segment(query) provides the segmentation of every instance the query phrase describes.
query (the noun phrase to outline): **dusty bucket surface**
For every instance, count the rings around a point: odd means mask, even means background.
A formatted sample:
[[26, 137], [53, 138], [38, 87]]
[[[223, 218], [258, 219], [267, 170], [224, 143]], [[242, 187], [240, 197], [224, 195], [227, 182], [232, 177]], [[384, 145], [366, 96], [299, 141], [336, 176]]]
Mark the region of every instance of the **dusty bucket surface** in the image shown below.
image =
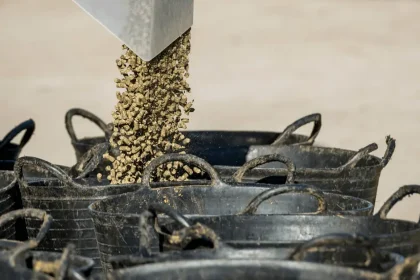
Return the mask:
[[[22, 197], [23, 206], [33, 208], [42, 209], [54, 217], [54, 220], [51, 227], [43, 241], [38, 245], [38, 250], [47, 251], [60, 251], [69, 243], [75, 243], [77, 254], [91, 258], [96, 262], [95, 269], [100, 269], [99, 256], [92, 219], [88, 211], [88, 205], [95, 201], [106, 198], [110, 196], [124, 193], [136, 190], [140, 186], [132, 185], [109, 185], [105, 183], [100, 183], [95, 179], [89, 178], [73, 179], [65, 172], [58, 167], [46, 161], [31, 157], [23, 157], [18, 159], [15, 165], [15, 175], [17, 179]], [[24, 166], [37, 169], [41, 172], [47, 171], [55, 177], [32, 178], [26, 179], [23, 175]], [[36, 233], [39, 226], [39, 222], [35, 220], [28, 218], [26, 222], [29, 237], [33, 237]]]
[[[321, 114], [313, 114], [301, 118], [291, 124], [282, 132], [248, 131], [183, 131], [184, 135], [191, 140], [187, 150], [188, 153], [196, 155], [205, 159], [211, 164], [234, 165], [229, 161], [238, 162], [237, 158], [244, 160], [250, 146], [255, 145], [271, 145], [276, 146], [297, 144], [306, 145], [312, 145], [319, 133], [322, 125]], [[66, 127], [76, 154], [76, 158], [78, 159], [91, 148], [97, 144], [107, 142], [112, 132], [112, 125], [108, 125], [103, 121], [92, 113], [82, 109], [75, 108], [69, 110], [66, 114], [65, 121]], [[104, 132], [105, 136], [97, 137], [77, 138], [73, 127], [72, 120], [74, 116], [80, 116], [89, 120], [96, 124]], [[312, 122], [314, 123], [314, 127], [309, 137], [293, 133], [301, 127]], [[214, 160], [213, 149], [219, 149], [219, 157]]]
[[377, 149], [377, 144], [373, 143], [357, 151], [353, 151], [341, 149], [333, 148], [309, 146], [284, 146], [280, 147], [262, 146], [251, 147], [247, 157], [247, 162], [244, 162], [242, 167], [236, 166], [215, 166], [216, 170], [220, 173], [223, 178], [232, 178], [232, 180], [239, 182], [254, 182], [276, 184], [284, 184], [287, 173], [291, 172], [275, 160], [276, 157], [281, 156], [288, 158], [294, 163], [295, 167], [294, 174], [295, 182], [305, 184], [313, 185], [325, 191], [343, 194], [358, 197], [369, 201], [375, 203], [380, 176], [383, 169], [389, 162], [395, 149], [395, 140], [389, 137], [386, 138], [387, 148], [383, 159], [368, 154]]
[[[95, 226], [97, 240], [104, 268], [109, 268], [108, 260], [110, 256], [138, 253], [141, 249], [139, 245], [141, 235], [139, 231], [139, 220], [143, 211], [147, 210], [150, 202], [157, 202], [169, 205], [188, 216], [204, 216], [233, 215], [244, 209], [255, 197], [264, 191], [269, 190], [274, 187], [266, 184], [228, 184], [221, 181], [216, 171], [206, 161], [191, 155], [167, 154], [152, 161], [146, 168], [143, 175], [143, 187], [132, 193], [118, 196], [98, 201], [89, 206]], [[285, 187], [290, 193], [270, 199], [258, 210], [259, 213], [270, 214], [280, 214], [314, 212], [318, 212], [320, 205], [328, 205], [328, 213], [338, 215], [370, 215], [373, 210], [373, 205], [367, 201], [352, 197], [329, 193], [322, 193], [302, 185], [286, 185]], [[211, 181], [162, 182], [149, 183], [153, 172], [157, 167], [164, 163], [174, 161], [181, 162], [190, 166], [195, 166], [209, 174]]]

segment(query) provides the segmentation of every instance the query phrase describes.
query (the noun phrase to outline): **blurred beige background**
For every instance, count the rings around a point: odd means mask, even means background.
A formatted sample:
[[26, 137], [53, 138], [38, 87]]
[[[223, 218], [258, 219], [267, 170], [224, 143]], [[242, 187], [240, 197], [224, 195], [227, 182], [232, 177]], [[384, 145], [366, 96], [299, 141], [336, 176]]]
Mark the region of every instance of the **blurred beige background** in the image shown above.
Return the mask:
[[[385, 136], [390, 134], [397, 139], [397, 148], [392, 161], [383, 172], [378, 199], [379, 205], [402, 184], [420, 183], [420, 151], [418, 126], [420, 119], [420, 3], [416, 1], [344, 1], [222, 0], [196, 0], [191, 61], [191, 82], [196, 111], [192, 116], [191, 129], [219, 129], [280, 130], [298, 118], [316, 111], [323, 114], [323, 127], [318, 139], [321, 144], [352, 149], [358, 149], [375, 141], [381, 146], [376, 155], [383, 156]], [[73, 165], [75, 158], [64, 124], [65, 111], [73, 107], [80, 107], [91, 111], [108, 122], [116, 100], [113, 79], [118, 76], [115, 60], [121, 53], [120, 42], [84, 13], [70, 0], [0, 0], [0, 69], [1, 109], [0, 135], [6, 134], [13, 126], [30, 117], [37, 122], [36, 133], [22, 154], [40, 157], [56, 163]], [[395, 208], [392, 215], [412, 219], [419, 218], [419, 197], [413, 196]], [[92, 136], [101, 133], [93, 124], [77, 119], [75, 123], [78, 136]]]

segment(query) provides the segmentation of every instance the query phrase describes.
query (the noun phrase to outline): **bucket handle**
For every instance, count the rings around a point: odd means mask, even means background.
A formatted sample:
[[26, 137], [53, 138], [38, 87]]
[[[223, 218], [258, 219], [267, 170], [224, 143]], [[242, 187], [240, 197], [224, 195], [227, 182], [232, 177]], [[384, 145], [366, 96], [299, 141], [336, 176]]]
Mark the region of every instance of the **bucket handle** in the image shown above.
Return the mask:
[[289, 260], [298, 261], [303, 261], [305, 254], [309, 252], [314, 249], [327, 246], [340, 246], [344, 245], [349, 246], [354, 246], [366, 249], [366, 261], [362, 264], [359, 265], [367, 267], [370, 266], [377, 255], [377, 252], [372, 243], [372, 241], [368, 237], [361, 234], [355, 234], [341, 233], [339, 234], [333, 234], [321, 236], [312, 239], [306, 242], [301, 244], [292, 252], [288, 258]]
[[180, 213], [171, 207], [165, 204], [153, 203], [149, 205], [148, 210], [153, 216], [155, 220], [155, 226], [156, 224], [157, 218], [159, 213], [164, 214], [171, 218], [180, 225], [184, 227], [190, 227], [191, 225], [189, 220]]
[[285, 164], [288, 170], [287, 175], [286, 184], [293, 184], [295, 180], [295, 173], [296, 169], [295, 165], [292, 160], [279, 154], [272, 154], [270, 155], [265, 155], [251, 160], [247, 162], [241, 167], [236, 171], [232, 177], [235, 182], [242, 182], [243, 177], [246, 172], [266, 163], [273, 162], [280, 162]]
[[[156, 232], [162, 235], [166, 236], [170, 239], [172, 239], [171, 244], [179, 243], [180, 244], [186, 241], [191, 241], [191, 238], [201, 238], [205, 237], [210, 239], [216, 248], [219, 248], [221, 244], [220, 245], [219, 237], [214, 231], [207, 227], [199, 223], [192, 225], [188, 219], [171, 207], [165, 204], [153, 204], [149, 204], [148, 211], [153, 216], [154, 220], [154, 227]], [[173, 232], [169, 234], [163, 232], [158, 223], [158, 213], [164, 214], [168, 216], [182, 226], [182, 229]], [[144, 226], [140, 225], [140, 228], [145, 228]]]
[[298, 184], [292, 185], [283, 185], [280, 187], [266, 190], [262, 192], [252, 199], [250, 203], [246, 207], [243, 211], [240, 212], [236, 215], [254, 215], [261, 204], [265, 201], [273, 197], [281, 194], [290, 193], [305, 193], [314, 196], [318, 201], [318, 208], [316, 212], [307, 214], [315, 214], [313, 215], [319, 214], [326, 213], [327, 209], [327, 204], [325, 200], [324, 193], [320, 190], [309, 186]]
[[393, 207], [395, 205], [400, 201], [407, 196], [414, 194], [420, 194], [420, 185], [406, 185], [401, 187], [394, 193], [388, 199], [382, 206], [378, 212], [374, 215], [382, 219], [386, 219], [387, 215]]
[[294, 144], [305, 145], [312, 145], [319, 133], [322, 125], [322, 118], [320, 113], [316, 113], [314, 114], [308, 115], [299, 119], [285, 128], [283, 132], [279, 136], [271, 145], [275, 146], [279, 146], [284, 144], [288, 140], [292, 134], [294, 132], [301, 127], [314, 121], [314, 126], [312, 131], [310, 135], [306, 141]]
[[3, 139], [0, 143], [0, 150], [5, 146], [11, 142], [15, 137], [23, 131], [26, 130], [24, 135], [21, 140], [19, 147], [21, 149], [26, 145], [31, 138], [34, 132], [35, 128], [35, 122], [31, 119], [30, 119], [23, 122], [11, 130]]
[[89, 120], [94, 123], [104, 132], [107, 139], [111, 137], [111, 132], [109, 129], [108, 125], [98, 117], [92, 113], [83, 109], [79, 108], [73, 108], [68, 111], [65, 116], [65, 123], [66, 129], [73, 143], [78, 141], [78, 139], [75, 133], [73, 124], [72, 120], [74, 116], [80, 116]]
[[152, 252], [150, 247], [149, 228], [149, 219], [153, 217], [153, 227], [155, 232], [162, 235], [168, 236], [171, 235], [164, 232], [159, 225], [158, 216], [159, 212], [160, 213], [164, 214], [173, 219], [173, 220], [184, 228], [190, 228], [190, 223], [188, 219], [166, 204], [153, 203], [148, 205], [148, 210], [147, 210], [140, 214], [139, 225], [140, 236], [140, 240], [139, 246], [144, 253], [141, 254], [151, 256]]
[[69, 273], [69, 269], [72, 270], [71, 273], [75, 273], [75, 271], [70, 268], [71, 261], [74, 255], [75, 249], [75, 245], [70, 243], [66, 247], [63, 251], [63, 253], [59, 261], [60, 266], [58, 268], [57, 274], [55, 278], [55, 280], [64, 280], [68, 274]]
[[[74, 279], [84, 279], [84, 277], [80, 278], [81, 275], [77, 272], [70, 268], [70, 265], [74, 255], [75, 248], [74, 244], [68, 244], [64, 250], [62, 256], [58, 262], [59, 266], [56, 268], [55, 262], [43, 261], [39, 261], [34, 264], [34, 270], [46, 274], [54, 273], [54, 280], [64, 280], [70, 271]], [[31, 249], [30, 244], [34, 244], [33, 241], [35, 240], [30, 240], [23, 243], [15, 249], [20, 252], [13, 257], [9, 257], [9, 262], [12, 266], [16, 266], [17, 262], [16, 261], [17, 257]], [[37, 264], [42, 264], [51, 264], [52, 266], [47, 267], [51, 267], [48, 271], [42, 268]], [[51, 269], [56, 271], [51, 271]]]
[[144, 170], [142, 180], [143, 185], [150, 188], [150, 181], [152, 177], [152, 173], [156, 168], [165, 163], [177, 161], [187, 164], [193, 165], [199, 168], [204, 171], [210, 176], [211, 182], [210, 186], [216, 186], [221, 184], [220, 178], [216, 170], [207, 162], [203, 159], [193, 155], [187, 154], [179, 154], [172, 153], [168, 154], [165, 154], [153, 160], [148, 164]]
[[[372, 152], [378, 149], [378, 145], [376, 143], [372, 143], [361, 149], [346, 163], [337, 169], [340, 172], [347, 171], [352, 169], [356, 166], [359, 161], [367, 156]], [[394, 139], [387, 135], [386, 140], [387, 148], [383, 157], [380, 163], [381, 168], [387, 167], [386, 166], [390, 160], [394, 152], [395, 148], [395, 139]]]
[[16, 257], [22, 253], [30, 249], [37, 247], [40, 242], [44, 239], [51, 226], [53, 219], [51, 215], [46, 212], [42, 210], [30, 208], [15, 210], [5, 214], [0, 217], [0, 227], [4, 226], [7, 223], [15, 220], [19, 218], [35, 218], [41, 220], [42, 224], [38, 233], [35, 239], [30, 240], [17, 247], [11, 254], [9, 259], [12, 265], [16, 265]]
[[38, 158], [32, 157], [20, 157], [16, 162], [14, 168], [14, 173], [20, 187], [29, 188], [28, 181], [24, 180], [23, 171], [23, 167], [26, 165], [37, 166], [35, 167], [39, 170], [47, 171], [51, 173], [64, 184], [71, 186], [75, 188], [82, 188], [84, 187], [74, 182], [71, 177], [67, 175], [64, 171], [57, 166], [47, 161]]
[[417, 267], [420, 262], [420, 254], [417, 254], [406, 257], [403, 262], [394, 266], [386, 275], [385, 279], [394, 280], [401, 279], [401, 277], [407, 270], [411, 271], [412, 270], [416, 270], [417, 272]]
[[110, 146], [109, 142], [105, 142], [97, 144], [87, 151], [71, 169], [70, 172], [71, 176], [77, 179], [83, 178], [96, 169], [103, 158], [103, 155], [109, 150]]
[[381, 161], [381, 164], [382, 168], [385, 168], [391, 159], [394, 152], [395, 151], [396, 143], [395, 139], [388, 135], [386, 138], [386, 140], [387, 148], [384, 156]]

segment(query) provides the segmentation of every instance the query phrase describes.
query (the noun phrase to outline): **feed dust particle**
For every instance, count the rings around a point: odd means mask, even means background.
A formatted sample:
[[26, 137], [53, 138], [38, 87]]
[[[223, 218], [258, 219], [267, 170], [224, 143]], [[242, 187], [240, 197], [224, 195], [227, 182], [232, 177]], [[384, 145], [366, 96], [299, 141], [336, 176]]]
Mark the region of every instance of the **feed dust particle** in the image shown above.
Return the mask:
[[[190, 88], [187, 82], [189, 65], [190, 41], [190, 31], [188, 31], [164, 51], [150, 62], [143, 61], [127, 47], [123, 46], [124, 53], [116, 62], [122, 76], [115, 80], [117, 87], [123, 90], [116, 93], [118, 102], [113, 113], [113, 131], [110, 141], [111, 147], [119, 149], [119, 156], [113, 157], [108, 153], [103, 156], [113, 164], [107, 167], [108, 177], [112, 184], [120, 184], [140, 182], [144, 169], [151, 160], [166, 153], [183, 153], [190, 140], [183, 135], [180, 129], [185, 129], [189, 121], [188, 115], [194, 111], [192, 104], [187, 98]], [[161, 181], [185, 180], [198, 169], [192, 169], [179, 162], [163, 164], [157, 169], [156, 177]]]

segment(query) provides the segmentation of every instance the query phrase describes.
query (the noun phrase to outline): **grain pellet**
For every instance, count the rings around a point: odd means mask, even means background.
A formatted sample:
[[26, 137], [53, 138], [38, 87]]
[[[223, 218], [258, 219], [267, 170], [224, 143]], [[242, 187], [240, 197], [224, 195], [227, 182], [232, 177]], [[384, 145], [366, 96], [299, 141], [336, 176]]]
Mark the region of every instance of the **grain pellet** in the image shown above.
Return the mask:
[[[166, 153], [185, 153], [186, 145], [190, 143], [190, 139], [186, 138], [180, 130], [186, 128], [189, 121], [188, 114], [194, 110], [192, 107], [193, 101], [189, 101], [187, 94], [191, 91], [187, 81], [189, 74], [190, 32], [188, 31], [158, 56], [150, 62], [143, 61], [127, 47], [123, 46], [124, 54], [115, 62], [120, 71], [121, 77], [115, 79], [116, 87], [124, 90], [116, 92], [117, 102], [113, 114], [112, 112], [114, 128], [110, 141], [112, 147], [118, 147], [121, 156], [114, 158], [107, 154], [103, 156], [114, 164], [107, 168], [112, 184], [119, 184], [125, 182], [140, 182], [144, 169], [151, 160]], [[178, 162], [175, 164], [169, 163], [157, 168], [158, 180], [185, 180], [196, 170]]]

